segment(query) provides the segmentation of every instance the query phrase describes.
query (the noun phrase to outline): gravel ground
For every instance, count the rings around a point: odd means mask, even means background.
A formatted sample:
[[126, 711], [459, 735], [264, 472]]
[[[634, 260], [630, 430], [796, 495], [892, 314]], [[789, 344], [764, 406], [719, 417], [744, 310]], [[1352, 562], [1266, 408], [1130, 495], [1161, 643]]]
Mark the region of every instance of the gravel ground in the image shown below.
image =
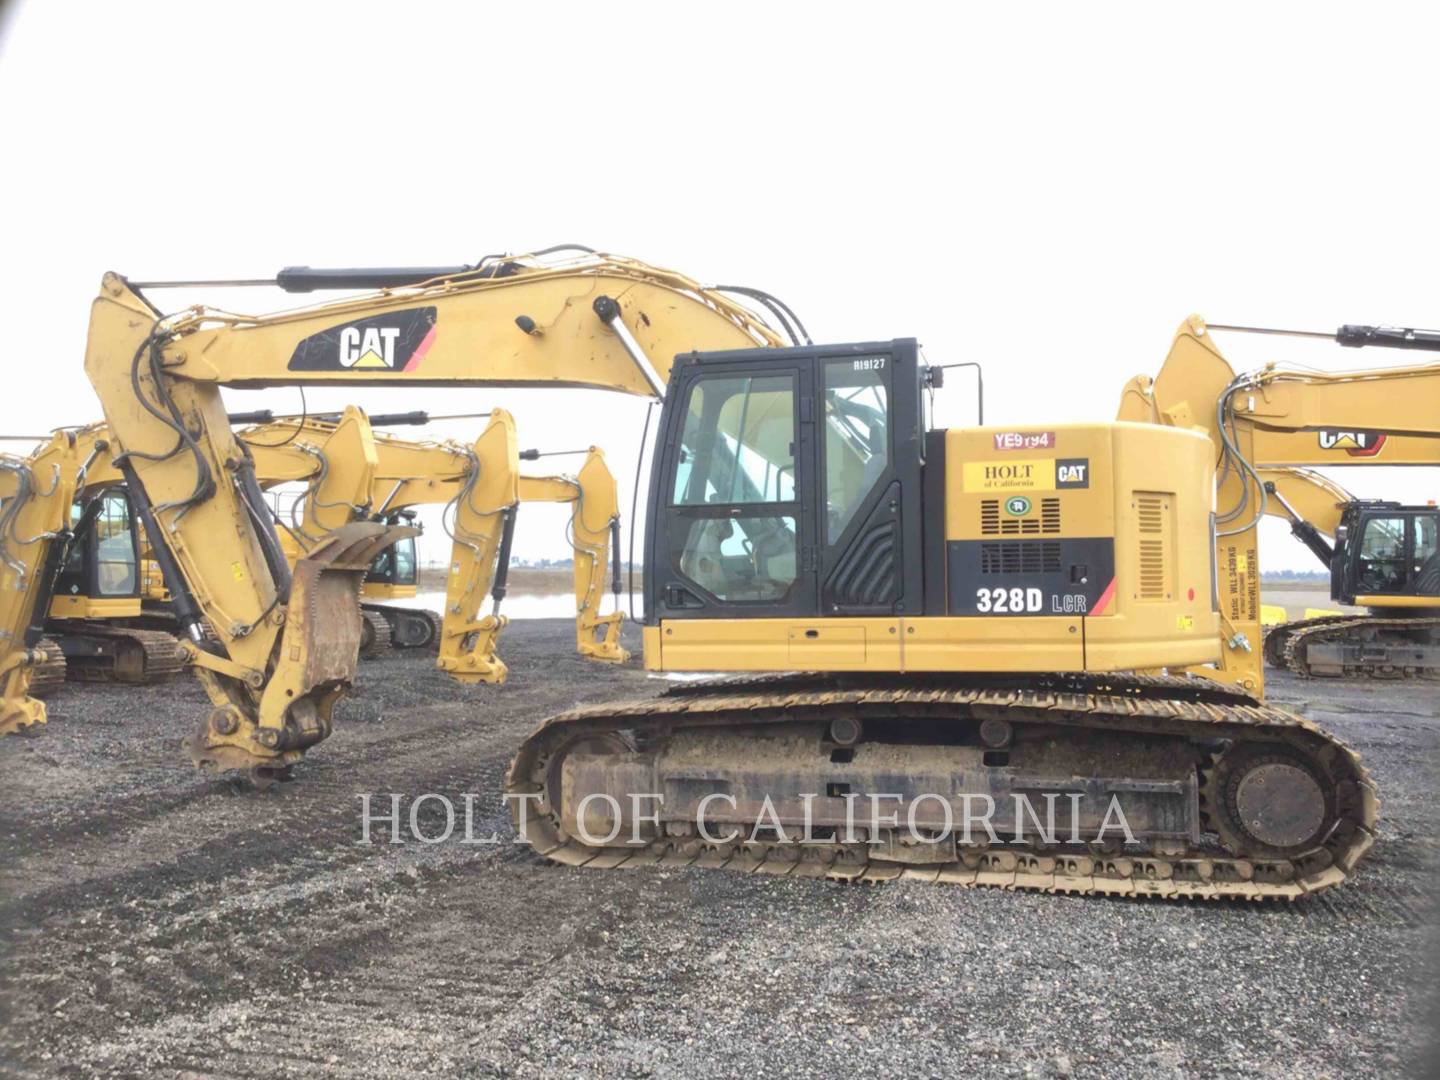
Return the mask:
[[[261, 793], [182, 765], [177, 742], [206, 707], [191, 680], [142, 691], [72, 685], [52, 702], [52, 722], [1, 744], [3, 872], [0, 1068], [12, 1075], [343, 1075], [826, 1076], [861, 1074], [1052, 1076], [1391, 1076], [1411, 1066], [1429, 1031], [1437, 856], [1436, 765], [1440, 726], [1435, 689], [1273, 680], [1271, 698], [1302, 710], [1361, 749], [1384, 798], [1381, 839], [1352, 885], [1295, 906], [1137, 902], [900, 884], [875, 888], [691, 870], [598, 872], [548, 866], [521, 845], [360, 844], [359, 792], [476, 794], [474, 835], [512, 839], [497, 796], [508, 753], [542, 716], [580, 702], [658, 690], [640, 671], [585, 664], [570, 654], [568, 622], [513, 623], [503, 643], [512, 678], [504, 688], [459, 688], [412, 654], [368, 663], [331, 739], [302, 764], [298, 781]], [[418, 820], [432, 834], [445, 824], [434, 800]]]

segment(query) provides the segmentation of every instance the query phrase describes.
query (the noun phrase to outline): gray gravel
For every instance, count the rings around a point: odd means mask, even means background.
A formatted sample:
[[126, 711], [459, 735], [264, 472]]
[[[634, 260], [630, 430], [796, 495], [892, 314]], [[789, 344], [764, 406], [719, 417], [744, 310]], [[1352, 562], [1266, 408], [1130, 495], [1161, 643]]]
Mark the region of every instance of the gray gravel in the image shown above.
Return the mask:
[[[514, 844], [359, 845], [358, 792], [478, 794], [475, 833], [510, 835], [497, 795], [509, 751], [542, 716], [580, 701], [657, 691], [640, 670], [588, 666], [571, 655], [568, 622], [516, 622], [502, 641], [512, 677], [503, 689], [455, 687], [413, 654], [369, 663], [333, 737], [305, 762], [298, 781], [263, 794], [189, 771], [176, 746], [205, 703], [190, 680], [143, 691], [73, 686], [52, 702], [52, 723], [1, 743], [3, 876], [0, 1062], [11, 1075], [314, 1075], [837, 1076], [1392, 1076], [1412, 1066], [1431, 1024], [1437, 852], [1436, 763], [1440, 732], [1436, 689], [1273, 680], [1271, 699], [1298, 707], [1360, 748], [1382, 791], [1382, 835], [1356, 882], [1337, 892], [1285, 907], [1048, 897], [918, 885], [852, 886], [692, 870], [599, 872], [551, 867]], [[429, 830], [444, 825], [436, 804], [419, 820]]]

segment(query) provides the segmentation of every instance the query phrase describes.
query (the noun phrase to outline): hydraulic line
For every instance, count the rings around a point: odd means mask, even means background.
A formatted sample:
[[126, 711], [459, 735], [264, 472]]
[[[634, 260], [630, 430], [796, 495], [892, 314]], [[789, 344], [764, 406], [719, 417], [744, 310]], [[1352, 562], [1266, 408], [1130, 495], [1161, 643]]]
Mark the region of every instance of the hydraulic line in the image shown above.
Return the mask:
[[[177, 434], [177, 443], [168, 451], [159, 455], [130, 450], [127, 455], [145, 460], [164, 461], [173, 457], [182, 449], [188, 449], [196, 462], [196, 486], [188, 497], [155, 507], [156, 511], [178, 509], [177, 521], [189, 507], [210, 497], [215, 492], [214, 480], [207, 460], [185, 425], [178, 409], [165, 387], [165, 378], [161, 363], [161, 339], [164, 335], [158, 328], [150, 333], [137, 349], [131, 364], [131, 386], [136, 399], [147, 412]], [[156, 396], [166, 408], [162, 412], [145, 395], [140, 383], [140, 361], [149, 352], [149, 372]]]
[[497, 555], [497, 563], [491, 588], [492, 606], [492, 615], [498, 616], [501, 604], [508, 591], [508, 574], [515, 527], [518, 517], [518, 506], [511, 506], [500, 511], [503, 515], [502, 528]]
[[634, 601], [634, 544], [637, 527], [638, 491], [643, 470], [646, 448], [648, 444], [648, 433], [655, 401], [648, 402], [637, 458], [632, 495], [632, 509], [628, 556], [628, 584], [630, 613], [632, 621], [636, 621]]
[[239, 492], [254, 525], [262, 553], [276, 590], [276, 601], [271, 604], [288, 603], [291, 590], [292, 576], [290, 567], [267, 509], [264, 494], [260, 487], [249, 450], [242, 441], [242, 457], [236, 468]]
[[149, 499], [127, 456], [116, 460], [116, 465], [124, 477], [142, 527], [151, 541], [152, 556], [160, 569], [165, 586], [169, 592], [172, 611], [188, 636], [197, 643], [205, 640], [203, 613], [166, 542]]

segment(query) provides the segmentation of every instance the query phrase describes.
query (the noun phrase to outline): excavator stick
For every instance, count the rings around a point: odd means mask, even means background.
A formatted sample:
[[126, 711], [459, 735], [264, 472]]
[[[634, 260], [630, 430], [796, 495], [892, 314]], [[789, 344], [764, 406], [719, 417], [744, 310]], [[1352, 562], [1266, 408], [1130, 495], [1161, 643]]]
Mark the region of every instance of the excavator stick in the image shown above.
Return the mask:
[[295, 564], [276, 662], [267, 683], [247, 677], [253, 689], [263, 689], [256, 720], [237, 702], [230, 700], [216, 673], [228, 673], [229, 663], [217, 663], [193, 644], [188, 646], [217, 708], [185, 743], [194, 764], [216, 772], [243, 770], [263, 784], [302, 758], [303, 752], [331, 734], [333, 705], [354, 681], [361, 641], [360, 588], [366, 571], [379, 551], [417, 532], [412, 528], [357, 521], [340, 527]]
[[[573, 584], [575, 600], [577, 652], [587, 659], [621, 664], [629, 659], [630, 653], [619, 642], [624, 616], [619, 610], [603, 616], [599, 614], [608, 570], [615, 571], [614, 590], [618, 598], [619, 541], [618, 487], [599, 447], [589, 447], [585, 459], [576, 477], [519, 477], [519, 494], [522, 502], [551, 502], [571, 504], [570, 536], [573, 552]], [[507, 559], [502, 561], [500, 573], [505, 574]], [[503, 580], [496, 579], [503, 596]]]
[[600, 449], [592, 446], [577, 477], [579, 490], [572, 519], [573, 544], [575, 549], [575, 580], [577, 615], [577, 645], [581, 656], [605, 662], [625, 663], [631, 654], [619, 644], [625, 615], [618, 609], [605, 616], [598, 614], [608, 565], [614, 576], [613, 590], [618, 602], [619, 584], [619, 514], [617, 485]]
[[76, 487], [101, 450], [99, 444], [82, 460], [75, 431], [60, 431], [26, 459], [0, 455], [0, 573], [0, 736], [47, 720], [46, 707], [32, 695], [55, 684], [57, 674], [63, 680], [64, 660], [57, 644], [42, 637], [48, 591], [66, 553], [70, 508]]
[[[462, 684], [504, 683], [508, 669], [496, 652], [498, 638], [509, 620], [494, 610], [488, 615], [477, 615], [484, 597], [495, 581], [497, 565], [507, 564], [519, 496], [518, 453], [514, 420], [506, 411], [496, 409], [472, 448], [473, 466], [453, 502], [452, 554], [437, 667]], [[504, 593], [501, 584], [495, 607]]]

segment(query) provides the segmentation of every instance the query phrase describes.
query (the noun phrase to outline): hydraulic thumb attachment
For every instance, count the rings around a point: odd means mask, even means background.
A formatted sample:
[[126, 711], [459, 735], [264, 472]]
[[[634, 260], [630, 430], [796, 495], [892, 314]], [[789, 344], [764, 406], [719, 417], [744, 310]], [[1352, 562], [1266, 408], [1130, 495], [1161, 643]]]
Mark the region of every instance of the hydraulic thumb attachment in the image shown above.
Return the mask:
[[364, 576], [378, 552], [419, 532], [415, 528], [359, 521], [338, 528], [294, 565], [289, 602], [267, 616], [283, 626], [266, 672], [248, 669], [193, 643], [186, 647], [215, 708], [184, 746], [197, 766], [217, 772], [244, 770], [259, 784], [269, 783], [302, 758], [304, 751], [332, 733], [332, 708], [355, 678], [361, 633], [360, 591]]

